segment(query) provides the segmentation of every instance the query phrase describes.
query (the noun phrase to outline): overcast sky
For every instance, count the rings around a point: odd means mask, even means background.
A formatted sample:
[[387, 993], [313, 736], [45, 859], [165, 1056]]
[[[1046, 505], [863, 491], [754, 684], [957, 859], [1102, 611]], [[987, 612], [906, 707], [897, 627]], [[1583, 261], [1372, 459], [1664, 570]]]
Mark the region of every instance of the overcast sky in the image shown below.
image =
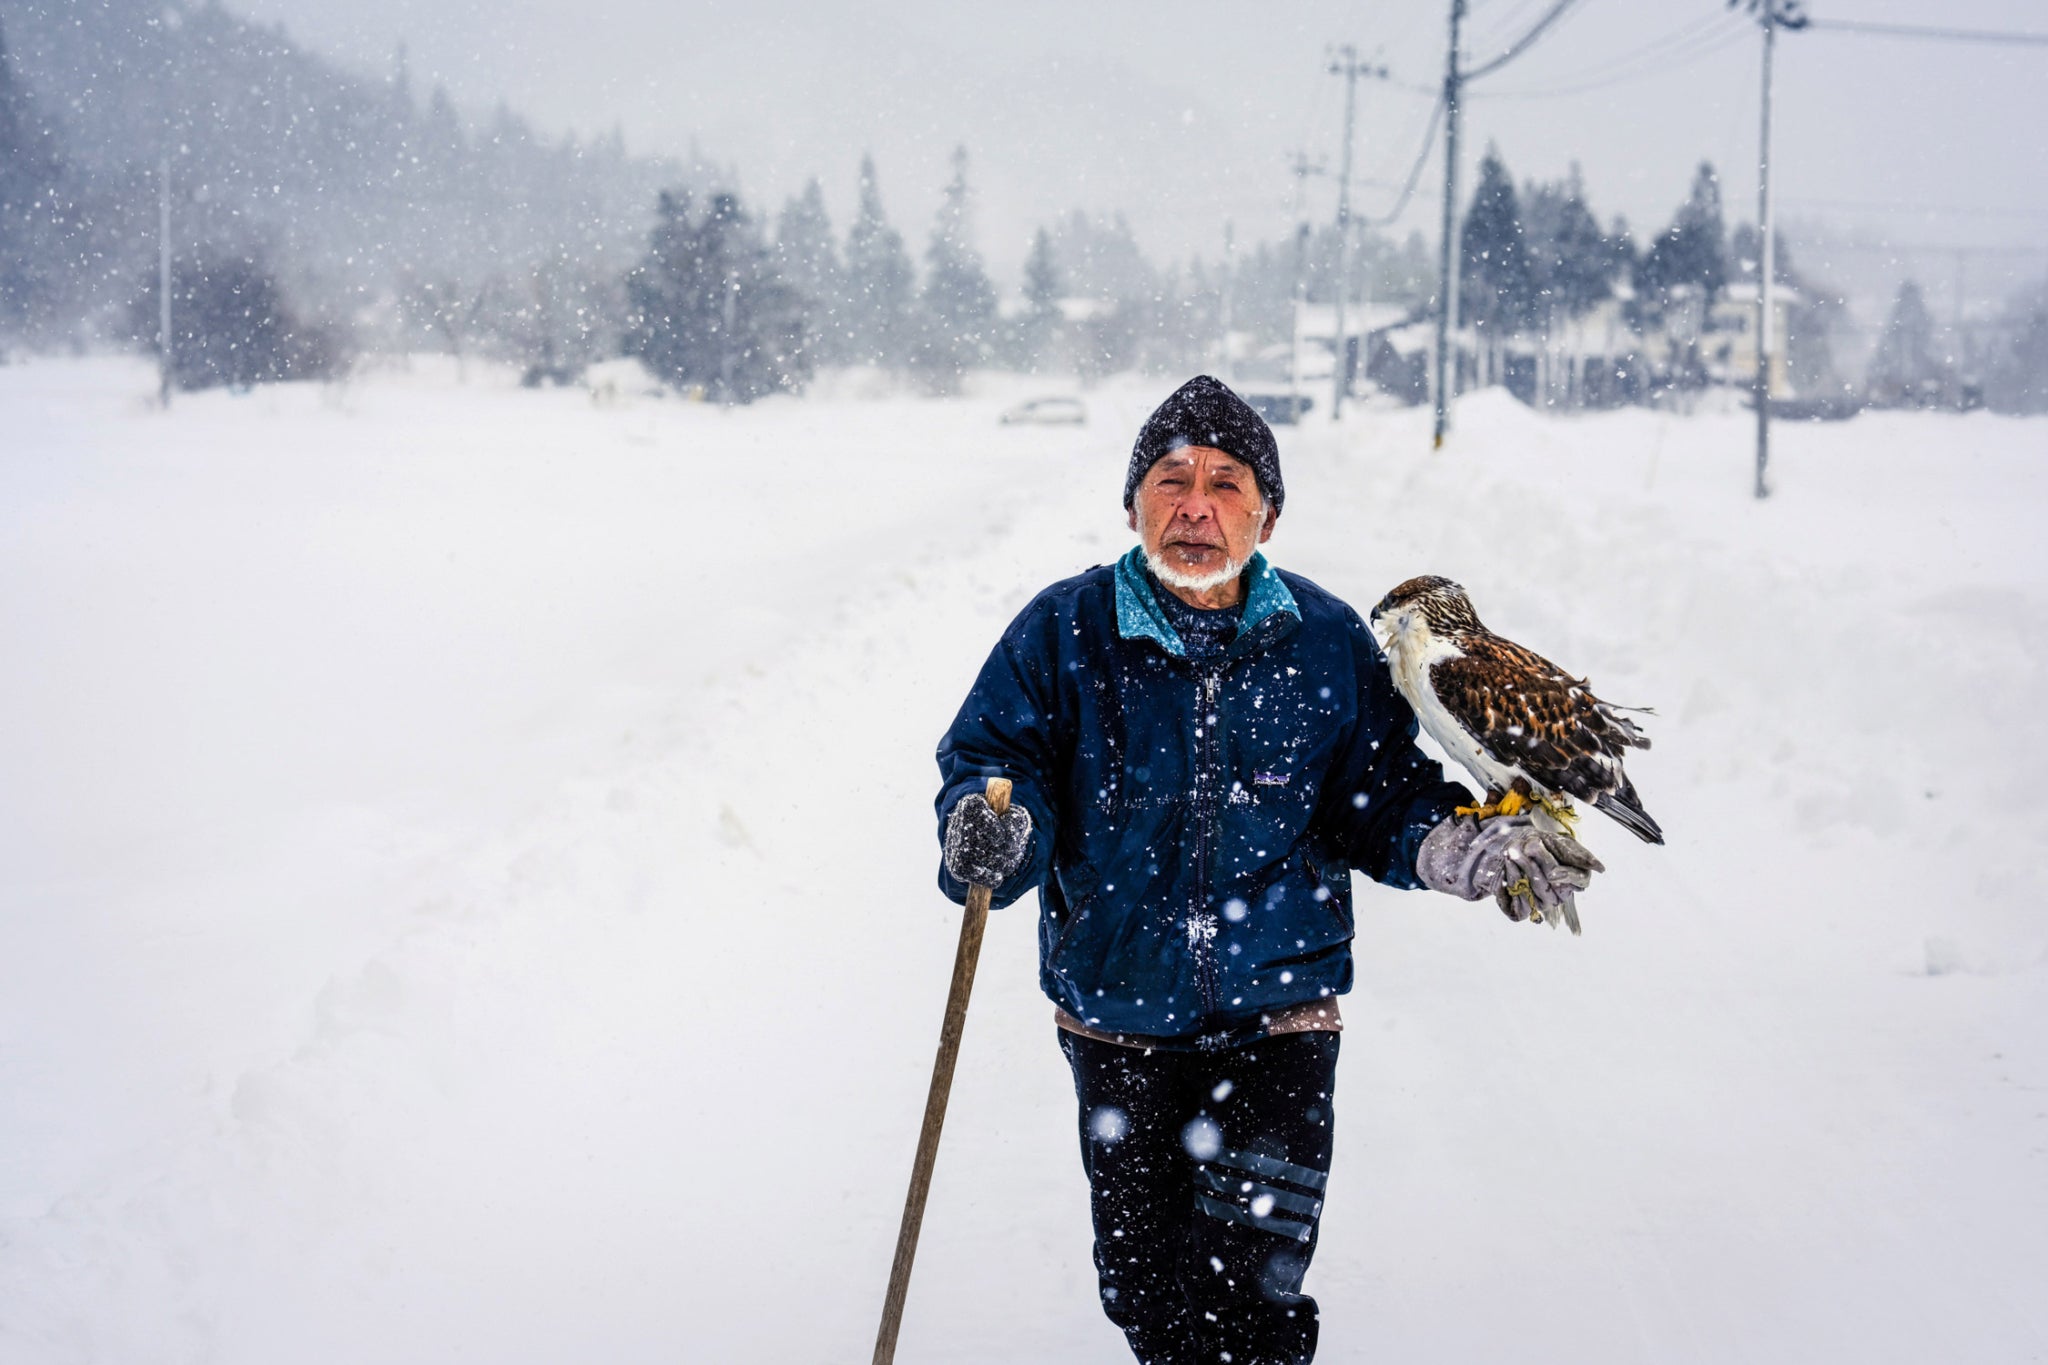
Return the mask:
[[[1365, 215], [1389, 212], [1420, 145], [1442, 73], [1448, 0], [1292, 0], [1282, 5], [1180, 0], [1069, 0], [977, 6], [934, 0], [870, 0], [861, 6], [760, 0], [226, 0], [361, 71], [387, 72], [403, 39], [419, 91], [439, 80], [473, 113], [503, 98], [549, 132], [623, 129], [632, 150], [703, 154], [736, 170], [743, 193], [771, 210], [815, 173], [843, 230], [863, 149], [875, 152], [889, 214], [920, 248], [956, 142], [970, 148], [982, 246], [1007, 288], [1034, 226], [1070, 209], [1124, 210], [1155, 257], [1218, 256], [1226, 218], [1242, 241], [1285, 234], [1295, 191], [1287, 160], [1298, 148], [1337, 167], [1344, 83], [1325, 72], [1327, 45], [1349, 41], [1388, 67], [1391, 79], [1360, 83], [1355, 203]], [[2048, 181], [2042, 148], [2048, 113], [2048, 50], [1806, 32], [1780, 38], [1778, 188], [1788, 211], [1914, 245], [2034, 246], [2048, 240]], [[1495, 141], [1518, 179], [1558, 176], [1578, 160], [1598, 215], [1627, 214], [1640, 239], [1668, 220], [1701, 158], [1721, 168], [1731, 219], [1754, 216], [1759, 39], [1721, 0], [1583, 0], [1524, 56], [1472, 88], [1462, 175], [1469, 190], [1476, 153]], [[1809, 0], [1815, 17], [1991, 29], [2048, 30], [2040, 0]], [[1467, 60], [1491, 58], [1549, 8], [1550, 0], [1471, 0]], [[1413, 201], [1394, 226], [1434, 233], [1442, 176], [1440, 138]], [[1978, 256], [1970, 265], [2015, 278], [2043, 273], [2048, 256]], [[1327, 220], [1335, 203], [1332, 177], [1307, 182], [1308, 211]]]

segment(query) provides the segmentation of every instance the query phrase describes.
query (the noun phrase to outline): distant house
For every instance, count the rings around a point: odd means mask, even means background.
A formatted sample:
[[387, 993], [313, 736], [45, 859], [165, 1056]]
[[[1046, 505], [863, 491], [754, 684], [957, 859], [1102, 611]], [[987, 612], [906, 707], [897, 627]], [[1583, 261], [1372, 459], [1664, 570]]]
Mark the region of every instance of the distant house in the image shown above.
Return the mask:
[[[1694, 388], [1710, 386], [1749, 387], [1754, 381], [1757, 351], [1756, 324], [1757, 286], [1751, 282], [1727, 285], [1707, 307], [1701, 290], [1684, 284], [1673, 288], [1657, 322], [1644, 330], [1640, 342], [1659, 386]], [[1790, 314], [1800, 301], [1795, 290], [1782, 284], [1773, 287], [1774, 339], [1770, 392], [1773, 397], [1791, 396], [1787, 344]]]
[[[1757, 335], [1758, 286], [1752, 282], [1727, 285], [1709, 311], [1701, 345], [1701, 357], [1710, 381], [1742, 387], [1753, 384], [1757, 366]], [[1784, 284], [1774, 284], [1771, 295], [1773, 344], [1768, 387], [1770, 397], [1792, 397], [1788, 359], [1789, 318], [1801, 299], [1795, 290]]]
[[[1450, 338], [1461, 392], [1481, 385], [1489, 368], [1512, 394], [1531, 405], [1610, 406], [1639, 400], [1646, 388], [1645, 339], [1630, 325], [1632, 296], [1624, 285], [1616, 296], [1604, 299], [1578, 318], [1558, 318], [1548, 336], [1527, 331], [1498, 340], [1488, 352], [1472, 327], [1456, 329]], [[1435, 320], [1425, 317], [1374, 332], [1366, 372], [1381, 389], [1416, 403], [1428, 401], [1436, 337]]]
[[[1435, 322], [1425, 319], [1378, 330], [1371, 337], [1367, 355], [1366, 374], [1381, 390], [1411, 404], [1420, 404], [1429, 401]], [[1468, 332], [1454, 342], [1469, 360], [1470, 337]]]
[[[1119, 306], [1116, 301], [1084, 296], [1067, 296], [1052, 300], [1052, 307], [1062, 323], [1079, 324], [1102, 318], [1114, 313]], [[1002, 297], [998, 303], [998, 314], [1004, 321], [1016, 321], [1032, 316], [1036, 306], [1020, 294]]]
[[[1240, 379], [1326, 392], [1336, 373], [1336, 311], [1333, 304], [1296, 304], [1292, 339], [1270, 343], [1252, 350], [1234, 350]], [[1347, 306], [1344, 322], [1351, 393], [1358, 391], [1358, 381], [1371, 374], [1369, 363], [1375, 336], [1412, 318], [1414, 310], [1398, 303], [1369, 303]]]
[[[1318, 379], [1328, 384], [1336, 374], [1336, 336], [1337, 320], [1335, 304], [1297, 303], [1294, 312], [1295, 347], [1300, 355], [1300, 377], [1304, 383]], [[1407, 305], [1384, 302], [1364, 302], [1347, 305], [1344, 316], [1346, 371], [1351, 381], [1346, 392], [1356, 390], [1358, 378], [1370, 375], [1371, 338], [1376, 334], [1409, 321], [1414, 311]]]
[[1054, 304], [1064, 322], [1071, 325], [1085, 323], [1107, 317], [1115, 313], [1120, 305], [1115, 301], [1092, 297], [1066, 296], [1055, 300]]

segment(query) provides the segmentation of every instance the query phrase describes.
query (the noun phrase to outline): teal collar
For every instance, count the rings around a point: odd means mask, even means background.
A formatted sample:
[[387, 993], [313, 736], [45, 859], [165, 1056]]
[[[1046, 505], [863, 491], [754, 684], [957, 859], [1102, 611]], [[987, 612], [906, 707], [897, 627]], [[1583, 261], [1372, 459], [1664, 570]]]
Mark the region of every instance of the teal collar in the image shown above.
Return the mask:
[[[1155, 597], [1141, 546], [1134, 547], [1116, 564], [1114, 574], [1118, 631], [1122, 639], [1151, 639], [1173, 657], [1186, 658], [1185, 646]], [[1294, 596], [1261, 552], [1255, 552], [1248, 565], [1249, 589], [1239, 629], [1238, 644], [1251, 639], [1254, 628], [1276, 613], [1284, 613], [1300, 621], [1300, 611]]]

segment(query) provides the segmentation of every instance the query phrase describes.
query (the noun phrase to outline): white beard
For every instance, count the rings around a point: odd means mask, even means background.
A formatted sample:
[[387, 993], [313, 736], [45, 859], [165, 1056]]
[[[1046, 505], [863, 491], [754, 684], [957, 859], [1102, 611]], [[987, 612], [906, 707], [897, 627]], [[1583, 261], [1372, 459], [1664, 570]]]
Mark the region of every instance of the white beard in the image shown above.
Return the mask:
[[1166, 561], [1163, 555], [1147, 550], [1145, 556], [1148, 567], [1155, 577], [1168, 586], [1185, 591], [1206, 592], [1233, 580], [1242, 574], [1249, 562], [1250, 554], [1237, 559], [1226, 558], [1225, 563], [1215, 569], [1200, 573], [1191, 573], [1175, 568]]

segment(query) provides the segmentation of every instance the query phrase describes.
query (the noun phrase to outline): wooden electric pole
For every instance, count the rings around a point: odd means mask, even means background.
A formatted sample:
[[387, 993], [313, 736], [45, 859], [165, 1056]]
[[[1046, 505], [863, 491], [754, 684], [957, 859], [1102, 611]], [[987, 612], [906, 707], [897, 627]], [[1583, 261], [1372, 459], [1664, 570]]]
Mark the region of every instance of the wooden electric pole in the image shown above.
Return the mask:
[[1451, 342], [1451, 331], [1456, 325], [1460, 269], [1455, 268], [1457, 227], [1456, 196], [1462, 89], [1467, 82], [1489, 75], [1523, 54], [1580, 0], [1558, 0], [1499, 55], [1468, 69], [1460, 65], [1460, 30], [1466, 7], [1465, 0], [1451, 0], [1446, 68], [1442, 103], [1446, 124], [1445, 183], [1440, 260], [1439, 310], [1436, 352], [1437, 375], [1433, 447], [1441, 450], [1446, 435], [1451, 398], [1456, 389], [1458, 364]]
[[1775, 321], [1773, 303], [1775, 248], [1770, 191], [1774, 39], [1778, 28], [1797, 29], [1808, 24], [1800, 0], [1729, 0], [1731, 6], [1744, 4], [1757, 15], [1762, 31], [1758, 180], [1759, 268], [1756, 322], [1756, 367], [1753, 382], [1753, 399], [1756, 416], [1755, 498], [1768, 497], [1769, 411]]
[[1234, 243], [1234, 224], [1226, 219], [1223, 230], [1223, 276], [1219, 300], [1219, 309], [1222, 377], [1226, 383], [1234, 385], [1236, 381], [1231, 336], [1234, 327], [1233, 298], [1235, 284]]
[[1347, 354], [1345, 309], [1351, 281], [1351, 227], [1349, 192], [1352, 165], [1357, 81], [1362, 76], [1386, 80], [1387, 68], [1359, 61], [1355, 47], [1347, 43], [1339, 47], [1327, 70], [1346, 79], [1345, 115], [1336, 221], [1339, 244], [1339, 260], [1335, 290], [1333, 392], [1332, 421], [1339, 420], [1351, 377]]
[[158, 315], [159, 367], [159, 404], [166, 409], [170, 405], [172, 388], [172, 282], [170, 158], [166, 153], [159, 162], [159, 235], [158, 268], [159, 304]]
[[1295, 235], [1291, 305], [1290, 355], [1290, 388], [1289, 411], [1292, 418], [1298, 421], [1302, 411], [1300, 392], [1300, 330], [1306, 283], [1306, 258], [1310, 232], [1305, 215], [1305, 187], [1308, 176], [1325, 173], [1321, 162], [1311, 162], [1305, 151], [1298, 151], [1290, 163], [1290, 172], [1295, 178], [1294, 204]]
[[1443, 96], [1446, 123], [1445, 180], [1441, 227], [1439, 301], [1435, 355], [1436, 382], [1434, 412], [1433, 448], [1441, 449], [1446, 433], [1451, 393], [1456, 383], [1456, 363], [1451, 346], [1451, 331], [1456, 322], [1458, 272], [1455, 268], [1456, 208], [1460, 96], [1459, 41], [1466, 0], [1451, 0], [1447, 57]]

